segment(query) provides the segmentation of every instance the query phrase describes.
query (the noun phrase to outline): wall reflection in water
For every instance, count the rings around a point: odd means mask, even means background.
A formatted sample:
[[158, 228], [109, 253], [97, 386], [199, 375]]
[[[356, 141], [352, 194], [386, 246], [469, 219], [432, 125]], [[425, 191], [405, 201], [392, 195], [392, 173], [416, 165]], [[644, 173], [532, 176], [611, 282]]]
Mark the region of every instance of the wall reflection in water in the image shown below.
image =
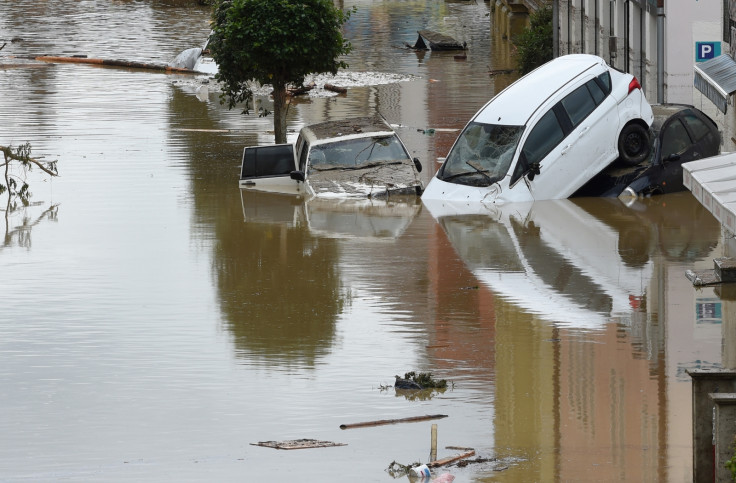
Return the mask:
[[720, 344], [723, 306], [712, 290], [695, 291], [683, 273], [694, 266], [708, 267], [719, 253], [720, 225], [687, 193], [635, 201], [628, 206], [617, 199], [561, 200], [523, 204], [466, 206], [442, 202], [425, 202], [458, 255], [481, 283], [479, 290], [495, 317], [494, 360], [495, 385], [494, 442], [499, 456], [517, 456], [528, 460], [504, 474], [504, 482], [519, 477], [527, 481], [582, 480], [594, 470], [597, 479], [636, 481], [683, 481], [690, 476], [690, 383], [684, 372], [688, 368], [722, 366]]

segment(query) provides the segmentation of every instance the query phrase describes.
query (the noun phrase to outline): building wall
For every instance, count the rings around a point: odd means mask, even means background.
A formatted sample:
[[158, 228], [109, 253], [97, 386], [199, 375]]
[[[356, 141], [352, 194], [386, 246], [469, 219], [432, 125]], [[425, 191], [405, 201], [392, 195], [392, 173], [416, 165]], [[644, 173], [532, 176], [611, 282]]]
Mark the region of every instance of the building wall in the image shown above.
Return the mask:
[[[656, 0], [556, 0], [559, 41], [557, 46], [559, 55], [574, 53], [587, 53], [601, 56], [613, 67], [633, 74], [639, 79], [649, 102], [680, 103], [695, 105], [715, 120], [721, 131], [723, 152], [736, 151], [736, 106], [732, 97], [727, 114], [722, 113], [693, 86], [696, 42], [711, 41], [720, 42], [722, 53], [734, 53], [731, 43], [724, 41], [736, 35], [736, 29], [731, 27], [730, 35], [723, 35], [729, 21], [729, 12], [724, 10], [724, 2], [719, 0], [659, 0], [663, 7], [663, 86], [658, 86], [658, 9]], [[729, 0], [730, 23], [736, 26], [736, 0]]]
[[665, 3], [665, 66], [667, 90], [666, 95], [667, 102], [672, 102], [692, 104], [695, 90], [693, 86], [693, 67], [695, 63], [695, 41], [722, 41], [722, 2], [716, 1], [679, 0]]

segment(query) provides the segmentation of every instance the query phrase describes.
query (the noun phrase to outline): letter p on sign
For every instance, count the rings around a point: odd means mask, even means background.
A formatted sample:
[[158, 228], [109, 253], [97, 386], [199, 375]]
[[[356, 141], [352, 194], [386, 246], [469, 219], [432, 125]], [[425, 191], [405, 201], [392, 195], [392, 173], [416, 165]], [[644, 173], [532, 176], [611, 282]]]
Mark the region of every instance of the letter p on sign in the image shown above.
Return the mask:
[[716, 57], [721, 55], [721, 42], [695, 42], [696, 58], [696, 62], [702, 62]]

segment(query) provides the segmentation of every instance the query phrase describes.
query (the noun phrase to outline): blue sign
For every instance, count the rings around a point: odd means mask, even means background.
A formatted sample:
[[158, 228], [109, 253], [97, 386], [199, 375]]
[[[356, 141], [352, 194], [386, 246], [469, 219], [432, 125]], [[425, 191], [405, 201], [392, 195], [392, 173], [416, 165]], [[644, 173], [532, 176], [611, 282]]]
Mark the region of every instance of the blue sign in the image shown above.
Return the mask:
[[721, 42], [715, 41], [711, 42], [695, 42], [695, 58], [696, 62], [703, 62], [712, 59], [721, 55]]

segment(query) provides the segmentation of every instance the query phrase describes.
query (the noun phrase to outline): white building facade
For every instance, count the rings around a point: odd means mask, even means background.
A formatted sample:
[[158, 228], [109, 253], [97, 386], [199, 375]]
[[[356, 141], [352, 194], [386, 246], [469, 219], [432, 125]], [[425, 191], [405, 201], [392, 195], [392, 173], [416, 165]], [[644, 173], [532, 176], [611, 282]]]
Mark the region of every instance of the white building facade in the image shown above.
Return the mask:
[[736, 34], [736, 0], [553, 0], [555, 54], [586, 53], [599, 55], [615, 68], [634, 74], [639, 79], [650, 102], [691, 104], [705, 112], [717, 122], [722, 132], [722, 151], [736, 151], [736, 136], [734, 132], [736, 107], [732, 90], [736, 90], [736, 64], [733, 60]]

